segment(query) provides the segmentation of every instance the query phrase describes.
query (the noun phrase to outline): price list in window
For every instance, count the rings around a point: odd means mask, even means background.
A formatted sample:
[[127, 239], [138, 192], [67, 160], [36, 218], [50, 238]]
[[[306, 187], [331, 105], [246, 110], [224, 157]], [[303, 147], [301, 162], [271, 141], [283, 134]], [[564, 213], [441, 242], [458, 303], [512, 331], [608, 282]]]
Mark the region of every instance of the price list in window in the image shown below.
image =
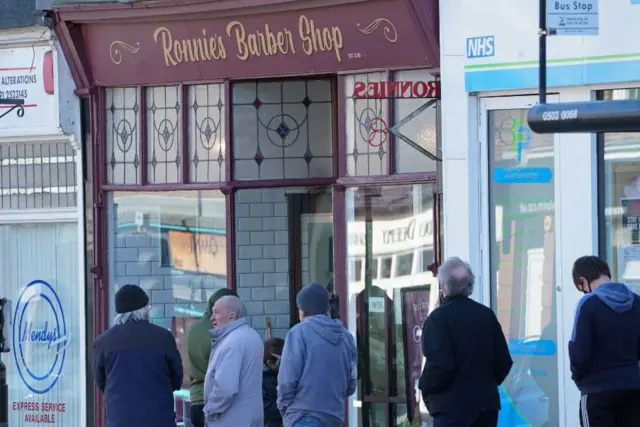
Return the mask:
[[622, 223], [625, 234], [629, 235], [631, 239], [629, 243], [635, 245], [640, 243], [640, 199], [621, 199], [621, 205], [623, 209], [622, 218]]

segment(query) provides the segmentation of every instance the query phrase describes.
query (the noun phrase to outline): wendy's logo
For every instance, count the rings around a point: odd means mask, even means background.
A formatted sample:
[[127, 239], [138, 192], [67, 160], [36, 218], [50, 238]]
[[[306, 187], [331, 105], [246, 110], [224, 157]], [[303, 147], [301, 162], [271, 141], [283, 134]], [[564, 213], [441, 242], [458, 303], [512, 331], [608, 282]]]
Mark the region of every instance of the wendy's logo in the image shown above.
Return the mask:
[[66, 356], [66, 350], [70, 340], [70, 334], [68, 334], [64, 311], [58, 295], [50, 284], [42, 280], [34, 280], [25, 286], [19, 297], [15, 308], [13, 320], [13, 352], [18, 372], [22, 381], [33, 393], [44, 394], [53, 388], [61, 376]]

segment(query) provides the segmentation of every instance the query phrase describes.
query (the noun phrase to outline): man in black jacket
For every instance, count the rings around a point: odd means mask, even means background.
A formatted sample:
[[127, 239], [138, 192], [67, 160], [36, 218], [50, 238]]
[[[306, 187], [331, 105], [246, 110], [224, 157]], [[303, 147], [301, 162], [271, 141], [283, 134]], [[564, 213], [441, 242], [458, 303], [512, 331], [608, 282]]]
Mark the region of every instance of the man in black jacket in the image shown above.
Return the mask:
[[434, 427], [496, 427], [500, 408], [498, 387], [507, 376], [513, 363], [509, 353], [507, 343], [497, 318], [491, 309], [470, 299], [474, 283], [474, 276], [469, 265], [455, 256], [447, 260], [438, 268], [438, 279], [442, 288], [443, 300], [441, 305], [431, 313], [425, 322], [422, 335], [422, 348], [426, 364], [419, 383], [427, 409], [434, 419]]

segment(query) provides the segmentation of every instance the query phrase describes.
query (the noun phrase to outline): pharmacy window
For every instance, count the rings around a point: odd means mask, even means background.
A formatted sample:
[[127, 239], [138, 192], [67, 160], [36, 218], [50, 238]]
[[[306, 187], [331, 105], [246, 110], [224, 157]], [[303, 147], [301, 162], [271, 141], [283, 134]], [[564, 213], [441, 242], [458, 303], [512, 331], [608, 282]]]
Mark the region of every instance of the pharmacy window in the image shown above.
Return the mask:
[[[640, 292], [640, 133], [622, 133], [610, 132], [598, 134], [598, 193], [600, 218], [599, 239], [600, 255], [606, 259], [612, 271], [613, 279], [628, 283], [636, 292]], [[607, 100], [640, 99], [640, 89], [621, 89], [598, 92], [598, 99]]]

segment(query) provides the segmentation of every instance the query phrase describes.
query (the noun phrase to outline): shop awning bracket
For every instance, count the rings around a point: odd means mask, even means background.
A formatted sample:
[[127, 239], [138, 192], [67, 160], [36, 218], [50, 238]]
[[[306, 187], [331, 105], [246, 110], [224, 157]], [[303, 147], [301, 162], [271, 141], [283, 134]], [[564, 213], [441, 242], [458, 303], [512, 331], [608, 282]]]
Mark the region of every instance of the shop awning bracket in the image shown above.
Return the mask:
[[24, 117], [24, 99], [4, 99], [0, 98], [0, 106], [5, 105], [10, 106], [8, 110], [0, 114], [0, 119], [6, 116], [13, 111], [17, 109], [17, 116], [21, 118]]

